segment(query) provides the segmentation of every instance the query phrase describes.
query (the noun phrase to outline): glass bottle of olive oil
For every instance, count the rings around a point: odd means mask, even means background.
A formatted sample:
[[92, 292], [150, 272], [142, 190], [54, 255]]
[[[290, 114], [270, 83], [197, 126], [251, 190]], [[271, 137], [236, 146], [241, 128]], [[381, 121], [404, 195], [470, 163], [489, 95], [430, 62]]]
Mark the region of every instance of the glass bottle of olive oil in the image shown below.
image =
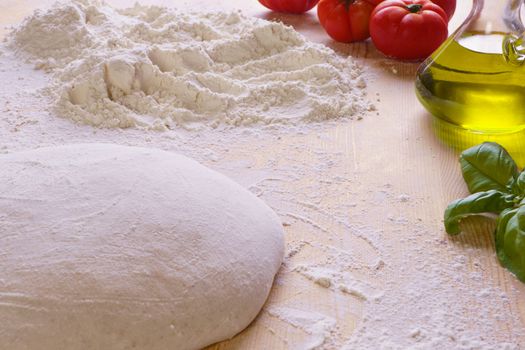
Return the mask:
[[522, 41], [522, 35], [525, 31], [521, 20], [520, 11], [525, 0], [474, 0], [474, 6], [466, 21], [432, 56], [423, 63], [418, 72], [416, 83], [416, 92], [421, 103], [437, 118], [444, 122], [462, 129], [484, 134], [513, 133], [525, 129], [525, 47]]

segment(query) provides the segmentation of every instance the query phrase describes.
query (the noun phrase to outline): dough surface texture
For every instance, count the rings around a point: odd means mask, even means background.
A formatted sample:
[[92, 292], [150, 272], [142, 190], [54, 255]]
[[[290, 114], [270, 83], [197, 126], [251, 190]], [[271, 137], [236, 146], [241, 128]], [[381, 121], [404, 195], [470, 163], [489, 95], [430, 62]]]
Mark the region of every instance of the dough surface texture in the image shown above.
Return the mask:
[[282, 225], [276, 214], [257, 197], [224, 176], [182, 156], [160, 150], [104, 144], [78, 144], [0, 155], [0, 349], [74, 350], [79, 349], [196, 349], [232, 337], [246, 327], [262, 308], [283, 258], [284, 246]]

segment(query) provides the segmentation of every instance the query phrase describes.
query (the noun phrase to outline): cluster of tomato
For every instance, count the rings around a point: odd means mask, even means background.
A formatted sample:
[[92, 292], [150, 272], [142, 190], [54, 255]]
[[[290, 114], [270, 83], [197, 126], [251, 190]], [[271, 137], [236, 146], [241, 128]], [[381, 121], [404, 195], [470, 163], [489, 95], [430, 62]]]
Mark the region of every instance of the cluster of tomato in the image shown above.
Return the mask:
[[378, 50], [390, 57], [407, 60], [416, 60], [425, 58], [435, 51], [448, 36], [448, 21], [453, 16], [456, 6], [456, 0], [258, 0], [265, 6], [275, 11], [293, 13], [303, 13], [310, 10], [317, 5], [319, 21], [326, 31], [334, 40], [346, 43], [365, 40], [370, 37]]

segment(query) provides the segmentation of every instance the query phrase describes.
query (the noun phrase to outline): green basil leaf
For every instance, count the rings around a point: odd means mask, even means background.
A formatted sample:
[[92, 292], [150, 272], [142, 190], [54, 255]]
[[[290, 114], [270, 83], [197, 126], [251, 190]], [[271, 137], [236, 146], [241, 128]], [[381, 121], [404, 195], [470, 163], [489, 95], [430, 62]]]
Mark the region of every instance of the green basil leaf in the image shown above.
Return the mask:
[[522, 206], [516, 209], [505, 211], [498, 221], [496, 232], [496, 249], [498, 258], [502, 265], [515, 274], [517, 278], [523, 282], [525, 282], [525, 206]]
[[525, 195], [525, 171], [522, 171], [519, 175], [512, 187], [512, 192], [517, 195], [521, 195], [521, 196]]
[[453, 201], [446, 209], [444, 219], [445, 226], [447, 233], [454, 235], [460, 233], [460, 229], [459, 224], [462, 219], [468, 216], [477, 215], [484, 213], [491, 213], [498, 214], [508, 208], [513, 208], [516, 204], [514, 200], [515, 196], [495, 190], [491, 190], [489, 191], [476, 193], [464, 198]]
[[507, 232], [507, 226], [509, 221], [517, 212], [520, 208], [510, 208], [503, 211], [498, 218], [496, 222], [495, 241], [496, 247], [496, 251], [499, 259], [502, 264], [505, 259], [505, 254], [503, 248], [505, 236]]
[[519, 174], [517, 166], [513, 159], [503, 147], [495, 143], [489, 142], [484, 143], [473, 147], [464, 151], [460, 156], [460, 160], [463, 176], [471, 193], [482, 191], [496, 190], [503, 192], [509, 192], [509, 188], [513, 186]]

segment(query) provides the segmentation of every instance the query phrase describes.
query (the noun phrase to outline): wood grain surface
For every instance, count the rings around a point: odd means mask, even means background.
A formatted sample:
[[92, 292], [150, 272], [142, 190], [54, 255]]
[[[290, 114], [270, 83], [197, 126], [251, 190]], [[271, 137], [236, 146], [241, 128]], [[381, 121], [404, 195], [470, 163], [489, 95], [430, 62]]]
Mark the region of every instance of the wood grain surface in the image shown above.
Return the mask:
[[[232, 0], [225, 2], [210, 0], [163, 0], [153, 1], [140, 0], [145, 4], [149, 3], [162, 4], [190, 10], [201, 9], [241, 9], [247, 14], [271, 20], [280, 20], [293, 26], [313, 41], [324, 43], [343, 55], [353, 55], [367, 69], [369, 76], [369, 91], [377, 107], [377, 113], [358, 121], [349, 122], [332, 129], [321, 139], [314, 133], [301, 136], [285, 137], [275, 143], [274, 150], [278, 155], [283, 144], [296, 142], [304, 145], [305, 152], [295, 157], [309, 161], [309, 148], [321, 148], [341, 155], [337, 168], [345, 175], [349, 174], [359, 183], [362, 190], [384, 185], [385, 180], [400, 193], [405, 193], [414, 198], [422, 198], [422, 205], [415, 206], [405, 214], [409, 220], [417, 220], [433, 235], [448, 241], [442, 226], [443, 211], [449, 201], [465, 195], [466, 191], [457, 162], [457, 153], [437, 138], [429, 115], [417, 101], [414, 91], [414, 78], [418, 64], [388, 61], [372, 47], [370, 42], [347, 45], [335, 43], [328, 38], [320, 27], [314, 10], [305, 16], [281, 15], [264, 10], [255, 0]], [[267, 305], [276, 305], [297, 297], [302, 303], [333, 317], [341, 324], [344, 335], [350, 336], [362, 317], [362, 303], [353, 299], [340, 300], [321, 288], [298, 288], [300, 276], [287, 275], [274, 287]], [[525, 287], [496, 263], [491, 233], [493, 222], [485, 220], [469, 220], [466, 224], [468, 233], [450, 241], [448, 249], [461, 252], [465, 247], [477, 247], [474, 257], [485, 264], [486, 274], [505, 290], [512, 287], [518, 289], [509, 317], [520, 317], [525, 330]], [[210, 347], [208, 349], [286, 349], [302, 340], [307, 334], [263, 312], [246, 330], [232, 339]], [[17, 23], [35, 8], [49, 5], [52, 0], [1, 0], [0, 5], [0, 23], [7, 25]], [[312, 213], [311, 220], [318, 223], [338, 237], [337, 244], [342, 250], [348, 244], [363, 245], [359, 249], [362, 254], [375, 254], [364, 244], [352, 241], [341, 225], [318, 213]], [[385, 232], [393, 231], [393, 224], [383, 219], [382, 215], [392, 209], [386, 201], [366, 213]], [[340, 191], [334, 196], [328, 190], [322, 202], [326, 208], [335, 208], [341, 203], [348, 203], [355, 200], [355, 191]], [[288, 236], [313, 241], [321, 241], [330, 239], [298, 224], [286, 228]], [[457, 28], [472, 6], [472, 0], [458, 1], [458, 12], [451, 24], [451, 29]], [[314, 186], [322, 179], [312, 176], [296, 187], [297, 191]], [[255, 164], [264, 164], [267, 157], [263, 152], [253, 154]], [[122, 6], [132, 3], [122, 0], [112, 0], [113, 5]], [[392, 233], [392, 244], [396, 245], [401, 233]], [[403, 247], [399, 244], [399, 254], [404, 254]], [[503, 320], [501, 330], [507, 326]], [[7, 33], [4, 27], [0, 35]], [[311, 251], [312, 256], [320, 253]], [[444, 261], [447, 253], [443, 251]]]

